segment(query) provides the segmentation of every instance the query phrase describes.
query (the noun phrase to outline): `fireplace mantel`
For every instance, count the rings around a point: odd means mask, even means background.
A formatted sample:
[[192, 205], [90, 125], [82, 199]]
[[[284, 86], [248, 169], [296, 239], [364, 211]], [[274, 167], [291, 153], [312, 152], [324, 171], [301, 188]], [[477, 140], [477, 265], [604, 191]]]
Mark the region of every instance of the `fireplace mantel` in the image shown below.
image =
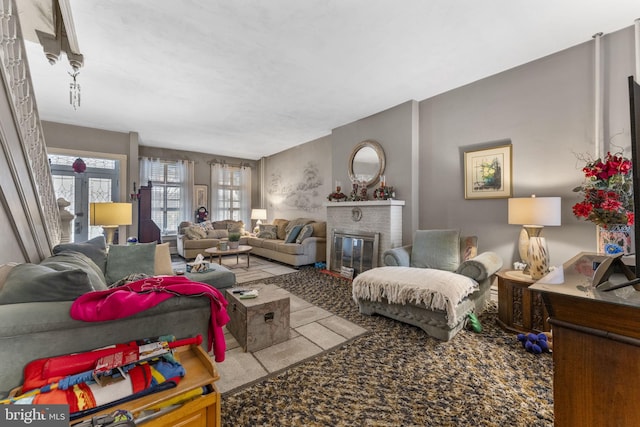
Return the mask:
[[[401, 200], [374, 200], [376, 201], [340, 202], [324, 202], [327, 212], [327, 226], [328, 238], [336, 229], [342, 232], [365, 233], [379, 233], [378, 265], [382, 266], [382, 254], [387, 250], [395, 247], [402, 246], [402, 211], [405, 201]], [[332, 244], [327, 244], [327, 263], [332, 259]]]

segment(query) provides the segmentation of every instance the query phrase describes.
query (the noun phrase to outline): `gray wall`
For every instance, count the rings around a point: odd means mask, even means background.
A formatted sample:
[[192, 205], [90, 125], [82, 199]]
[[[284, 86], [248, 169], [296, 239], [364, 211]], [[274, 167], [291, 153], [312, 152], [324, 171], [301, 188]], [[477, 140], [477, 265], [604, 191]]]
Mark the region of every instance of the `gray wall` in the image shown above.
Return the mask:
[[[331, 133], [332, 172], [323, 174], [331, 185], [336, 179], [348, 184], [347, 162], [353, 147], [362, 140], [374, 139], [383, 145], [387, 160], [386, 180], [397, 189], [397, 198], [406, 201], [403, 217], [403, 242], [409, 243], [414, 229], [439, 228], [459, 228], [466, 234], [478, 234], [481, 249], [496, 251], [508, 265], [518, 259], [517, 241], [521, 227], [507, 224], [507, 199], [465, 200], [463, 182], [463, 157], [465, 151], [509, 143], [513, 146], [513, 197], [527, 197], [531, 195], [562, 197], [562, 227], [545, 227], [552, 264], [559, 265], [579, 252], [596, 250], [596, 226], [573, 217], [572, 207], [580, 198], [572, 189], [581, 183], [583, 161], [578, 157], [594, 154], [594, 40], [585, 43], [420, 102], [411, 101], [335, 129]], [[633, 73], [633, 27], [602, 37], [604, 84], [604, 150], [622, 151], [630, 158], [629, 111], [627, 77]], [[281, 162], [280, 154], [275, 154], [267, 162]], [[297, 155], [306, 158], [303, 145]]]

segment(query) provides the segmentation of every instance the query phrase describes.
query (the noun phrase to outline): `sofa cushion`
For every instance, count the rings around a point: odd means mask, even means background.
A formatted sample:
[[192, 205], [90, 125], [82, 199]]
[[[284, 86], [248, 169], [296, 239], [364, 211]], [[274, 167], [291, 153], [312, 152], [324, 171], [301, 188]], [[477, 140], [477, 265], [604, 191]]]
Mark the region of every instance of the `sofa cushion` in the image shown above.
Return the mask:
[[184, 229], [185, 235], [188, 239], [194, 240], [203, 239], [207, 237], [207, 231], [203, 228], [197, 225], [194, 225]]
[[[184, 249], [198, 249], [202, 250], [210, 248], [216, 246], [220, 241], [220, 239], [212, 239], [206, 238], [208, 239], [188, 240], [184, 241]], [[204, 256], [204, 251], [203, 254]]]
[[39, 265], [48, 267], [57, 271], [64, 271], [78, 269], [85, 271], [91, 284], [94, 289], [106, 289], [106, 283], [105, 276], [97, 265], [88, 257], [80, 252], [70, 251], [65, 251], [54, 255], [41, 261]]
[[276, 225], [272, 224], [260, 224], [259, 228], [260, 230], [257, 236], [258, 238], [267, 239], [277, 239], [278, 231], [278, 229]]
[[305, 218], [299, 218], [289, 221], [289, 222], [286, 228], [287, 233], [290, 230], [294, 227], [300, 225], [298, 226], [303, 226], [314, 222], [314, 220], [313, 219]]
[[108, 255], [106, 280], [107, 284], [111, 284], [128, 275], [134, 273], [143, 273], [152, 276], [155, 271], [155, 260], [156, 242], [144, 243], [129, 246], [115, 245], [110, 246]]
[[264, 240], [263, 238], [253, 237], [249, 237], [247, 240], [247, 244], [253, 247], [262, 247]]
[[288, 231], [285, 238], [285, 243], [295, 243], [297, 237], [301, 230], [303, 226], [301, 225], [296, 225], [291, 228]]
[[284, 240], [286, 236], [287, 228], [288, 225], [290, 221], [286, 219], [274, 219], [272, 223], [274, 225], [277, 227], [277, 239]]
[[280, 245], [284, 242], [282, 240], [272, 239], [265, 239], [262, 244], [262, 248], [271, 250], [276, 251], [278, 251], [279, 245]]
[[313, 234], [314, 229], [313, 224], [306, 224], [300, 231], [297, 237], [296, 238], [296, 243], [300, 244], [307, 238], [312, 236]]
[[464, 236], [460, 238], [460, 261], [462, 262], [468, 260], [477, 256], [478, 255], [477, 236]]
[[230, 232], [226, 229], [213, 229], [208, 231], [207, 232], [207, 236], [205, 236], [209, 239], [219, 239], [228, 238]]
[[169, 243], [164, 243], [162, 244], [157, 244], [156, 247], [154, 263], [154, 275], [174, 275], [171, 259], [170, 248]]
[[52, 250], [53, 254], [57, 254], [66, 251], [80, 252], [92, 259], [92, 260], [101, 270], [104, 275], [106, 271], [107, 254], [105, 237], [101, 235], [87, 241], [78, 243], [67, 243], [56, 245]]
[[46, 266], [28, 263], [24, 263], [17, 266], [10, 271], [4, 286], [0, 293], [0, 304], [11, 304], [31, 302], [66, 301], [71, 301], [83, 294], [97, 289], [92, 286], [87, 273], [81, 269], [58, 271]]
[[189, 221], [183, 221], [179, 224], [178, 229], [178, 234], [185, 234], [185, 229], [194, 225], [193, 222]]
[[460, 243], [459, 230], [417, 230], [414, 235], [411, 256], [410, 267], [426, 268], [430, 268], [448, 271], [455, 271], [458, 267], [460, 263]]
[[291, 255], [304, 255], [304, 246], [300, 244], [294, 243], [283, 243], [280, 241], [276, 248], [278, 252]]

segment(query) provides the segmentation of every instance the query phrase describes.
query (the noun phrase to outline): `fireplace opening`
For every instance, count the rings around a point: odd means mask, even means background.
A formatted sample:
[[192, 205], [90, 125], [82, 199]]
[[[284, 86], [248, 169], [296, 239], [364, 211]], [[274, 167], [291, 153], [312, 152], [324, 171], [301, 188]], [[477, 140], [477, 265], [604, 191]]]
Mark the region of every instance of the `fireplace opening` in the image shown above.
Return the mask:
[[331, 258], [330, 267], [332, 271], [340, 272], [343, 267], [352, 268], [355, 275], [367, 270], [377, 267], [378, 257], [379, 233], [333, 230], [332, 235]]

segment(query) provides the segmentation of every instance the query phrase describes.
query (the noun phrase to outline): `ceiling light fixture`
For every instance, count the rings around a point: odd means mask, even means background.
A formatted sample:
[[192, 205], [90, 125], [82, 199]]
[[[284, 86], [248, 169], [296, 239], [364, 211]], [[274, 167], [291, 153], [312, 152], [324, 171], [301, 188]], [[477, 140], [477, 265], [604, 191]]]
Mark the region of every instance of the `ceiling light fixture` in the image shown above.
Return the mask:
[[73, 73], [69, 72], [69, 75], [73, 78], [70, 84], [70, 88], [69, 99], [70, 103], [73, 107], [75, 111], [81, 105], [81, 89], [80, 85], [77, 81], [77, 76], [79, 75], [79, 71], [75, 70]]

